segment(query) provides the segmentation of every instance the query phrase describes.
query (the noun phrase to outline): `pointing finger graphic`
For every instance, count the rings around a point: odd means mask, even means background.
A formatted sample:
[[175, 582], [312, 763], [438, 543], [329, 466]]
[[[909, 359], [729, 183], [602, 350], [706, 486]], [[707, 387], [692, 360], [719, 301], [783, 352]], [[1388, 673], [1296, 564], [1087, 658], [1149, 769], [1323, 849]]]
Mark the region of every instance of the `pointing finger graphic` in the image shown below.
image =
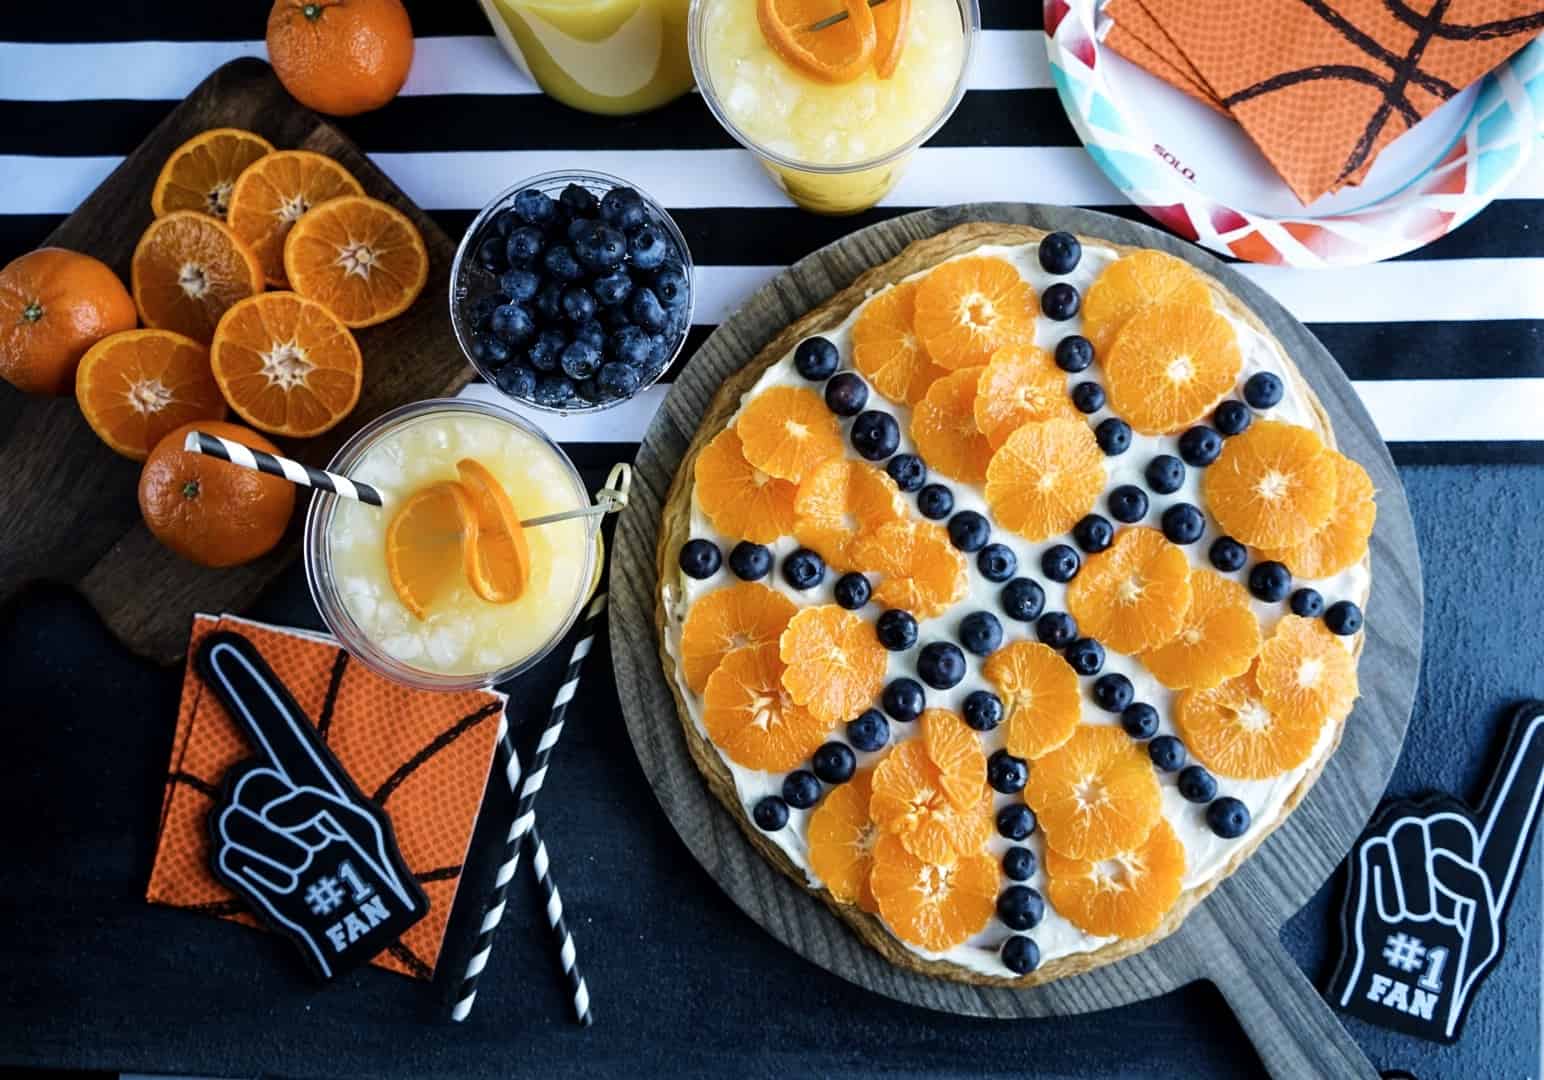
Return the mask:
[[1477, 863], [1489, 880], [1497, 909], [1505, 908], [1515, 886], [1544, 792], [1539, 778], [1544, 775], [1544, 704], [1535, 702], [1521, 707], [1514, 716], [1511, 734], [1503, 751], [1496, 779], [1482, 801], [1479, 813], [1481, 825]]

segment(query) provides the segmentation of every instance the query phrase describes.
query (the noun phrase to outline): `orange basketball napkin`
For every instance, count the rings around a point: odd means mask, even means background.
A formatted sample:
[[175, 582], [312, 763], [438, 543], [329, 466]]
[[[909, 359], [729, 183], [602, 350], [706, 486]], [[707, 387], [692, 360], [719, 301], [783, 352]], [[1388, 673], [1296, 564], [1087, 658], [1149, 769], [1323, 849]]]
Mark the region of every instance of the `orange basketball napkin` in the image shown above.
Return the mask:
[[1540, 0], [1249, 0], [1111, 0], [1104, 10], [1114, 23], [1105, 39], [1112, 49], [1194, 97], [1214, 99], [1236, 119], [1304, 204], [1344, 185], [1358, 183], [1384, 146], [1544, 31]]
[[[188, 654], [191, 658], [206, 634], [218, 629], [235, 631], [251, 639], [361, 790], [388, 813], [404, 860], [430, 901], [430, 913], [373, 961], [377, 966], [427, 980], [434, 971], [493, 758], [506, 696], [491, 691], [431, 692], [400, 686], [354, 661], [332, 638], [320, 634], [277, 628], [229, 616], [195, 616]], [[257, 925], [243, 903], [214, 878], [208, 868], [208, 815], [227, 768], [254, 754], [234, 722], [189, 665], [185, 673], [147, 900]]]

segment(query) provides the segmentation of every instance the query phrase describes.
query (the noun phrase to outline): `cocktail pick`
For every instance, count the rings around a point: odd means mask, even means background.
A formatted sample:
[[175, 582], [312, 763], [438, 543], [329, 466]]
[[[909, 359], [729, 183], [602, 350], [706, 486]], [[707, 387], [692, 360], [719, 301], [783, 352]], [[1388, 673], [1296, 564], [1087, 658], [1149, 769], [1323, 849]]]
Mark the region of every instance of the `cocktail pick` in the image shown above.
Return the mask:
[[[809, 25], [806, 29], [811, 32], [822, 30], [835, 25], [849, 18], [847, 11], [843, 10]], [[875, 7], [887, 2], [887, 0], [868, 0], [868, 7]]]

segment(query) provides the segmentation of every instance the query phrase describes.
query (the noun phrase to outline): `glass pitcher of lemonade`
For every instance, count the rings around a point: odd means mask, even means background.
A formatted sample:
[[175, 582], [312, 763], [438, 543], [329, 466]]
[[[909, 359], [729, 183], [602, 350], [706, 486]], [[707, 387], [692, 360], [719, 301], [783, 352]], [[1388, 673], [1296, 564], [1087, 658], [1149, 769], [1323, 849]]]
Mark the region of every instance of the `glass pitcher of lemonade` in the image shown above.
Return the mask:
[[668, 103], [693, 87], [693, 78], [686, 38], [689, 0], [479, 0], [501, 43], [517, 64], [529, 73], [547, 94], [579, 110], [617, 116], [642, 112]]

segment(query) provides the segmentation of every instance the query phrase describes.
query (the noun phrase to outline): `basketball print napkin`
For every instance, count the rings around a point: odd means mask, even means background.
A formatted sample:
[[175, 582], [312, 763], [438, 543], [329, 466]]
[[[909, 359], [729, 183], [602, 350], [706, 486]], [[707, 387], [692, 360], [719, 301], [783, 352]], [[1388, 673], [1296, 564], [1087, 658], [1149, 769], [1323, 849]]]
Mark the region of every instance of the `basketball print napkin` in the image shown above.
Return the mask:
[[[376, 965], [424, 980], [433, 975], [492, 762], [505, 696], [491, 691], [429, 692], [398, 685], [356, 662], [328, 636], [267, 626], [239, 618], [196, 616], [188, 652], [191, 659], [206, 636], [218, 629], [236, 630], [254, 644], [362, 792], [389, 815], [403, 859], [430, 903], [429, 913], [374, 959]], [[228, 768], [255, 755], [234, 720], [191, 668], [186, 670], [163, 801], [157, 850], [145, 898], [150, 901], [257, 925], [244, 904], [210, 872], [208, 816]]]

